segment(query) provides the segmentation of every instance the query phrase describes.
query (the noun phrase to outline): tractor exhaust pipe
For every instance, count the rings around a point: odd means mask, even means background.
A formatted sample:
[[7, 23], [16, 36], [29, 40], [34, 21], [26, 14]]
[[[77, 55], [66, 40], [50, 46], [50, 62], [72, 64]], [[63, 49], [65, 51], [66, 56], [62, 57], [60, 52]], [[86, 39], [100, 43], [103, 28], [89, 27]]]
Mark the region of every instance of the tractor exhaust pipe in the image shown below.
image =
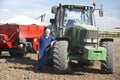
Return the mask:
[[63, 37], [63, 19], [62, 21], [63, 17], [63, 9], [61, 4], [59, 4], [60, 10], [59, 23], [59, 37]]

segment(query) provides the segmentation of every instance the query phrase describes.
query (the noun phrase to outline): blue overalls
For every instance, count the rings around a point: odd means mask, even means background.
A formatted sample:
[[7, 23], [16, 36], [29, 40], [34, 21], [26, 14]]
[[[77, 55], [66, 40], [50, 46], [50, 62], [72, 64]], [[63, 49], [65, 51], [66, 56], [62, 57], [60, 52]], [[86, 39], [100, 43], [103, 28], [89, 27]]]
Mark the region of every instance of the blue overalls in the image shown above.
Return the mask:
[[50, 36], [46, 38], [46, 36], [44, 34], [40, 39], [38, 45], [38, 49], [40, 53], [39, 52], [38, 58], [38, 62], [37, 67], [36, 65], [37, 70], [41, 70], [42, 68], [45, 64], [47, 60], [48, 56], [50, 52], [50, 46], [51, 42], [55, 40], [55, 38], [54, 37], [50, 35]]

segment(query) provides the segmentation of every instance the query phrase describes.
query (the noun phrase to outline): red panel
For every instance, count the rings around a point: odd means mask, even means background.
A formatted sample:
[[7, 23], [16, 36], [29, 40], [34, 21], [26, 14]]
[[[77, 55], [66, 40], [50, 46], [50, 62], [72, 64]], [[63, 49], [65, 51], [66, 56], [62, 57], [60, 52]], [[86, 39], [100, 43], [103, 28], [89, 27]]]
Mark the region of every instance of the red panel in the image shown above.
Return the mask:
[[[0, 39], [0, 47], [2, 47], [2, 48], [11, 48], [12, 47], [12, 43], [16, 38], [18, 38], [18, 32], [17, 32], [17, 29], [20, 27], [18, 25], [14, 25], [12, 24], [11, 26], [10, 24], [0, 25], [0, 34], [1, 34], [1, 37], [0, 38], [2, 38]], [[5, 38], [5, 40], [4, 39]], [[6, 42], [5, 41], [6, 40]], [[14, 35], [13, 35], [14, 34]], [[13, 37], [12, 36], [13, 36]], [[9, 41], [8, 40], [9, 40]], [[8, 41], [8, 42], [7, 42]]]
[[38, 37], [42, 35], [44, 31], [44, 26], [30, 25], [20, 25], [19, 29], [20, 31], [20, 37], [31, 38]]

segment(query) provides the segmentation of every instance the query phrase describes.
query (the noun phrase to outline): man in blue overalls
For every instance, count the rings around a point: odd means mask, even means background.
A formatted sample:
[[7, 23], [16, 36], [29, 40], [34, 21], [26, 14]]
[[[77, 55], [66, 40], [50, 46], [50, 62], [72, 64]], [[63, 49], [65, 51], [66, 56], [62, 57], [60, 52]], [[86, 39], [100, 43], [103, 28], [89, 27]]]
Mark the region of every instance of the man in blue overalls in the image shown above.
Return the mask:
[[37, 52], [38, 56], [38, 63], [36, 67], [37, 70], [40, 71], [42, 69], [46, 62], [49, 54], [50, 53], [50, 49], [53, 45], [55, 38], [54, 37], [50, 35], [50, 29], [49, 28], [45, 28], [44, 30], [44, 34], [40, 39], [38, 43], [38, 48]]

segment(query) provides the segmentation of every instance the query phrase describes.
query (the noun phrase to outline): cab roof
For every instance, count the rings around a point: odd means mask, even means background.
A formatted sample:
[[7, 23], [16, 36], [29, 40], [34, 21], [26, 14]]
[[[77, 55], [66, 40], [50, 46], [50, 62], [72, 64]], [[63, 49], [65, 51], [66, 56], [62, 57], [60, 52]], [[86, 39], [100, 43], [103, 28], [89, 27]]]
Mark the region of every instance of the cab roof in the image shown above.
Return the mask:
[[64, 4], [66, 5], [62, 5], [62, 7], [71, 8], [83, 8], [87, 7], [88, 8], [93, 9], [93, 6], [86, 5], [82, 4]]

